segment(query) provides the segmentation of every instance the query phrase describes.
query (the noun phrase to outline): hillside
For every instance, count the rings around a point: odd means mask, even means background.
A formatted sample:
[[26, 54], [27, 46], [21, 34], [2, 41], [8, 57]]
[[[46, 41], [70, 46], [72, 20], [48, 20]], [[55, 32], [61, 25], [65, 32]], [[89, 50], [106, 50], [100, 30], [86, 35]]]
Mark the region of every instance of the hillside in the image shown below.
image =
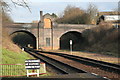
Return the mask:
[[22, 64], [23, 63], [24, 65], [24, 61], [27, 59], [33, 58], [31, 56], [26, 53], [22, 51], [21, 50], [18, 46], [13, 43], [10, 38], [7, 34], [6, 32], [7, 32], [3, 27], [3, 29], [2, 33], [3, 31], [2, 36], [2, 64], [12, 64], [21, 63]]
[[2, 54], [2, 64], [13, 64], [22, 63], [20, 64], [24, 63], [25, 59], [32, 58], [31, 56], [30, 56], [26, 53], [21, 51], [21, 49], [16, 45], [12, 42], [8, 34], [6, 28], [5, 30], [5, 26], [7, 26], [9, 24], [13, 23], [13, 22], [10, 16], [8, 16], [10, 15], [6, 13], [8, 12], [4, 12], [4, 14], [1, 10], [0, 13], [1, 14], [0, 17], [0, 27], [1, 37], [0, 35], [1, 39], [0, 44], [2, 46], [1, 50], [2, 52], [1, 56]]

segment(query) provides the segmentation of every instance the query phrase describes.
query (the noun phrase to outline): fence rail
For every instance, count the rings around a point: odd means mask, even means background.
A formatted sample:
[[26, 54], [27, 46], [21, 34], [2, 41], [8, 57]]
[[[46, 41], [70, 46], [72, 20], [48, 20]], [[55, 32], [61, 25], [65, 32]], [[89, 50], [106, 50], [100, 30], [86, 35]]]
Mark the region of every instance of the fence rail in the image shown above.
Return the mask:
[[6, 77], [13, 76], [26, 75], [26, 71], [25, 66], [24, 64], [0, 64], [0, 77]]
[[[0, 77], [10, 77], [23, 76], [28, 76], [26, 74], [27, 72], [25, 68], [25, 64], [0, 64]], [[45, 64], [44, 66], [43, 63], [39, 63], [41, 64], [40, 73], [39, 75], [46, 74]], [[36, 70], [29, 70], [29, 72], [33, 72]]]

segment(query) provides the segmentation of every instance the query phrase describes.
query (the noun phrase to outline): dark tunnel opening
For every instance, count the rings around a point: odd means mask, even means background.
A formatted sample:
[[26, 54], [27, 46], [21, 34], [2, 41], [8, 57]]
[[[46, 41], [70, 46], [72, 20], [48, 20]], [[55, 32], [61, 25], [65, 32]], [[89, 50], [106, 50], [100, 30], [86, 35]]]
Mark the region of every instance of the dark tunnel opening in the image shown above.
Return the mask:
[[17, 31], [13, 33], [10, 35], [10, 36], [13, 42], [19, 46], [20, 48], [25, 47], [30, 47], [36, 49], [36, 37], [31, 33], [27, 31]]
[[76, 49], [76, 51], [81, 49], [82, 47], [83, 42], [84, 44], [84, 37], [82, 37], [82, 34], [78, 32], [74, 31], [69, 31], [71, 32], [68, 32], [61, 36], [60, 41], [60, 49], [63, 50], [70, 50], [70, 40], [72, 40], [72, 48], [75, 52]]

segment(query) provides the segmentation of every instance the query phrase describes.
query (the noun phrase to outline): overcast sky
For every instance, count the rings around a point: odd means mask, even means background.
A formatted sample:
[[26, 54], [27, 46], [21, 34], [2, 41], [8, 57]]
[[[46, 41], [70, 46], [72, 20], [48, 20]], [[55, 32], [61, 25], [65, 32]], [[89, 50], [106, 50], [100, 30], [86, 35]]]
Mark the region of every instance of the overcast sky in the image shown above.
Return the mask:
[[16, 8], [13, 4], [12, 6], [12, 3], [9, 2], [9, 4], [11, 4], [12, 10], [12, 12], [10, 14], [12, 18], [15, 22], [23, 22], [27, 23], [25, 22], [29, 23], [33, 21], [34, 20], [39, 20], [39, 11], [41, 11], [42, 10], [44, 14], [47, 13], [54, 13], [58, 15], [62, 13], [67, 5], [71, 5], [82, 8], [83, 9], [87, 9], [89, 3], [91, 3], [95, 5], [96, 5], [100, 12], [101, 11], [112, 11], [117, 8], [118, 8], [118, 1], [120, 0], [113, 0], [115, 1], [109, 0], [83, 0], [85, 1], [77, 0], [67, 0], [69, 1], [61, 0], [53, 0], [55, 1], [51, 0], [26, 0], [31, 9], [31, 14], [28, 9], [20, 7], [17, 6]]

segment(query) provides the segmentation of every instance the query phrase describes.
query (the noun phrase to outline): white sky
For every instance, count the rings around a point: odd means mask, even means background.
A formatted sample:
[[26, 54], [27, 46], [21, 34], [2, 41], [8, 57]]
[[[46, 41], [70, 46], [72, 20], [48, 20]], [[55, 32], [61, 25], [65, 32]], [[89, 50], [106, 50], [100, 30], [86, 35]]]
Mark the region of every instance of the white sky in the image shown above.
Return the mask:
[[[67, 1], [63, 0], [26, 0], [31, 9], [32, 12], [30, 13], [28, 9], [20, 7], [16, 7], [13, 5], [11, 5], [12, 9], [12, 12], [10, 14], [12, 18], [15, 22], [28, 22], [28, 23], [33, 21], [34, 20], [39, 20], [39, 11], [42, 10], [44, 14], [47, 13], [54, 13], [58, 15], [61, 14], [67, 5], [71, 5], [79, 7], [83, 9], [87, 9], [89, 3], [91, 3], [97, 6], [100, 12], [101, 11], [111, 11], [116, 8], [118, 8], [118, 1], [120, 0], [83, 0], [85, 1], [81, 0], [65, 0]], [[9, 0], [7, 1], [11, 4], [13, 4], [9, 2]]]

